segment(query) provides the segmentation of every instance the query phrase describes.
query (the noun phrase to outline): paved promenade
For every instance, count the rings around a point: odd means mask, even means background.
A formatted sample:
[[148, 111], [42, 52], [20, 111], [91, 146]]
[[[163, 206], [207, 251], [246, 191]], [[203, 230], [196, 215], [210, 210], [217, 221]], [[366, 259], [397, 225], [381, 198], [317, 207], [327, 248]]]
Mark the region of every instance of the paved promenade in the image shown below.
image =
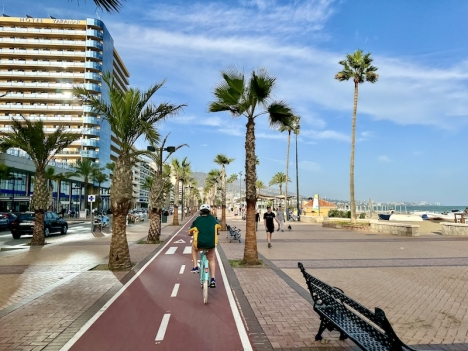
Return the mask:
[[[273, 248], [268, 249], [264, 231], [258, 230], [258, 248], [260, 257], [266, 265], [260, 268], [230, 268], [228, 260], [242, 259], [244, 243], [229, 243], [222, 232], [219, 249], [233, 293], [239, 304], [254, 350], [353, 350], [357, 347], [350, 341], [338, 341], [338, 333], [324, 332], [324, 343], [315, 342], [314, 338], [320, 321], [312, 308], [304, 280], [297, 266], [298, 261], [302, 262], [309, 273], [337, 287], [371, 309], [376, 306], [385, 311], [397, 333], [404, 342], [419, 349], [434, 350], [468, 350], [468, 238], [456, 237], [446, 238], [436, 234], [423, 234], [419, 237], [401, 237], [323, 228], [320, 225], [292, 222], [292, 231], [274, 233]], [[158, 245], [136, 244], [139, 239], [145, 238], [148, 228], [148, 222], [128, 226], [128, 238], [132, 260], [136, 265], [133, 271], [116, 273], [91, 269], [107, 262], [110, 235], [96, 238], [89, 234], [62, 236], [46, 247], [0, 252], [0, 350], [60, 350], [78, 331], [157, 251]], [[242, 240], [245, 233], [245, 222], [230, 215], [227, 222], [242, 229]], [[163, 240], [166, 240], [180, 228], [166, 225], [163, 229]]]

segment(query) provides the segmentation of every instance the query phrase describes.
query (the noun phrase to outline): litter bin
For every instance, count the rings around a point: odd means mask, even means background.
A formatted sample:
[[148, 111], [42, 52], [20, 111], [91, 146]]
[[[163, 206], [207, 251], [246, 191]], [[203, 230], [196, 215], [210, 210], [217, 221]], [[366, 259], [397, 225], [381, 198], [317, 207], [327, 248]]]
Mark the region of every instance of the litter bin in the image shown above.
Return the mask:
[[169, 214], [168, 211], [163, 211], [161, 221], [163, 223], [167, 223], [167, 218]]

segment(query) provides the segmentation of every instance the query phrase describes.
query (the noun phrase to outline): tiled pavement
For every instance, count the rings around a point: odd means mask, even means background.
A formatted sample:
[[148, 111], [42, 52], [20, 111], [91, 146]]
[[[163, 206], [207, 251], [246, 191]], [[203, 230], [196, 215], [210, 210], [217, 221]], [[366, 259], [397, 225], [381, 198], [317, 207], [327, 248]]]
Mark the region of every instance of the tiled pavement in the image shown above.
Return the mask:
[[[410, 238], [385, 235], [372, 235], [356, 232], [329, 230], [314, 224], [294, 223], [292, 232], [274, 233], [273, 248], [268, 249], [263, 231], [257, 232], [260, 257], [268, 264], [268, 268], [243, 268], [234, 270], [243, 290], [273, 349], [292, 350], [323, 350], [329, 347], [340, 349], [352, 348], [352, 343], [338, 341], [338, 333], [324, 332], [328, 344], [324, 345], [314, 341], [314, 336], [318, 330], [319, 320], [311, 307], [304, 279], [297, 266], [298, 261], [302, 262], [310, 274], [344, 290], [348, 295], [372, 309], [377, 306], [385, 311], [397, 333], [404, 342], [419, 349], [452, 350], [468, 350], [468, 260], [467, 256], [468, 242], [466, 238], [447, 238], [428, 233], [416, 238]], [[221, 245], [229, 259], [241, 259], [243, 254], [243, 245], [231, 243]], [[231, 218], [229, 223], [244, 230], [244, 222]]]
[[[468, 264], [467, 255], [468, 241], [464, 238], [445, 238], [431, 234], [410, 238], [326, 229], [314, 224], [294, 223], [292, 232], [274, 233], [273, 248], [267, 249], [263, 231], [258, 231], [258, 246], [260, 257], [267, 265], [261, 268], [226, 268], [235, 295], [240, 306], [255, 348], [259, 350], [356, 350], [351, 341], [338, 341], [338, 333], [324, 332], [325, 343], [314, 342], [314, 337], [320, 321], [312, 308], [304, 280], [296, 264], [300, 260], [312, 275], [342, 289], [349, 295], [370, 308], [377, 306], [384, 310], [398, 334], [407, 344], [414, 345], [419, 349], [442, 350], [468, 350]], [[107, 260], [109, 237], [95, 238], [71, 237], [44, 249], [0, 253], [0, 350], [59, 350], [100, 307], [129, 279], [129, 275], [88, 269]], [[155, 245], [134, 245], [136, 241], [144, 237], [147, 230], [147, 222], [138, 226], [129, 227], [128, 236], [132, 261], [141, 262], [136, 268], [141, 267], [146, 257], [155, 249]], [[219, 250], [223, 259], [242, 259], [244, 243], [229, 243], [222, 235]], [[242, 229], [242, 240], [245, 233], [245, 222], [230, 216], [227, 222]], [[176, 228], [168, 226], [162, 231], [167, 238]]]

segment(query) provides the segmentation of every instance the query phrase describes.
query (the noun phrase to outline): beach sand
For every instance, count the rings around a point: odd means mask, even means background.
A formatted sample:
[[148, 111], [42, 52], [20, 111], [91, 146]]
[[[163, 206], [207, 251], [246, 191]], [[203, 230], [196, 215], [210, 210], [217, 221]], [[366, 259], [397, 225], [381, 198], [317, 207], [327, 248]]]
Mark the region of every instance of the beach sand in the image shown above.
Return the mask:
[[[419, 225], [419, 234], [441, 234], [441, 226], [440, 221], [424, 220], [425, 221], [409, 222], [399, 222], [399, 223], [415, 225]], [[378, 219], [377, 213], [372, 216], [373, 219]]]

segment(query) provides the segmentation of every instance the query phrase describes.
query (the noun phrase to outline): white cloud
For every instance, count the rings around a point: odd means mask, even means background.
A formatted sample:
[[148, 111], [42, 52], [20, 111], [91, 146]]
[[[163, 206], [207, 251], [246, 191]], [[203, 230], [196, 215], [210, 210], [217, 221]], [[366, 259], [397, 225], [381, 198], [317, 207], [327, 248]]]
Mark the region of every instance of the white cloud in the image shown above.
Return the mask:
[[384, 155], [380, 155], [379, 157], [378, 155], [378, 161], [380, 162], [387, 163], [391, 163], [392, 161], [388, 156]]

